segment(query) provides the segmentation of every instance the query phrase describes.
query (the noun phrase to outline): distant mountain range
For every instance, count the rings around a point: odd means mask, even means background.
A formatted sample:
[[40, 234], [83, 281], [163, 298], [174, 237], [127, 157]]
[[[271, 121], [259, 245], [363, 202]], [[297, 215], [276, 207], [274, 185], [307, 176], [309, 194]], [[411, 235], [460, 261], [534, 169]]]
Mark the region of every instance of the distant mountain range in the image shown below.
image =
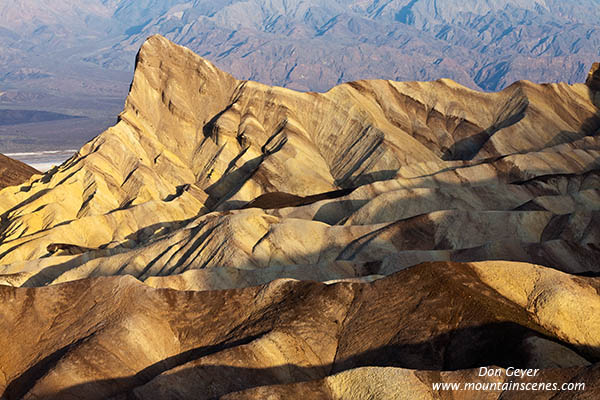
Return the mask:
[[516, 80], [581, 82], [588, 70], [590, 60], [599, 57], [600, 41], [600, 2], [593, 0], [578, 2], [552, 1], [437, 1], [433, 0], [357, 1], [342, 0], [276, 1], [253, 0], [249, 1], [208, 1], [182, 2], [137, 27], [128, 38], [88, 59], [107, 67], [129, 67], [131, 56], [147, 36], [158, 33], [187, 46], [240, 78], [250, 79], [303, 90], [325, 90], [344, 81], [371, 78], [382, 78], [394, 80], [430, 80], [447, 77], [473, 88], [499, 90]]
[[[86, 140], [113, 122], [110, 117], [121, 108], [125, 94], [123, 83], [131, 79], [134, 56], [147, 36], [158, 33], [193, 50], [240, 79], [248, 79], [299, 90], [325, 91], [342, 82], [370, 78], [380, 78], [400, 81], [450, 78], [471, 88], [496, 92], [519, 78], [539, 82], [583, 82], [592, 62], [600, 57], [600, 0], [565, 1], [553, 0], [464, 0], [460, 1], [412, 0], [197, 0], [69, 0], [58, 3], [47, 0], [15, 0], [0, 6], [0, 102], [17, 107], [34, 106], [40, 109], [95, 118], [99, 127]], [[36, 138], [34, 142], [41, 146], [45, 139]], [[9, 102], [7, 98], [25, 100]]]

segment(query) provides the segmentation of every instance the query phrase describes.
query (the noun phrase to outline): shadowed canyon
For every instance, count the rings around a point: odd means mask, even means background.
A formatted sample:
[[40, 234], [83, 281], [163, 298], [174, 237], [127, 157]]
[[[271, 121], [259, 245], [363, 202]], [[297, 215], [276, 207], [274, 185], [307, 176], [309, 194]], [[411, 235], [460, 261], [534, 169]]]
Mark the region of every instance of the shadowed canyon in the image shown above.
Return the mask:
[[[358, 81], [342, 84], [324, 93], [300, 92], [235, 78], [194, 53], [157, 34], [147, 39], [138, 52], [133, 82], [117, 123], [82, 147], [72, 158], [42, 175], [2, 157], [0, 163], [0, 229], [0, 393], [2, 399], [504, 399], [596, 399], [600, 393], [600, 67], [594, 63], [585, 84], [516, 82], [497, 93], [478, 92], [447, 79], [430, 82]], [[435, 383], [585, 383], [585, 390], [569, 391], [558, 388], [538, 392], [495, 390], [475, 392], [435, 389]], [[508, 377], [509, 368], [540, 369], [536, 377]], [[501, 376], [479, 376], [480, 367], [499, 368]]]

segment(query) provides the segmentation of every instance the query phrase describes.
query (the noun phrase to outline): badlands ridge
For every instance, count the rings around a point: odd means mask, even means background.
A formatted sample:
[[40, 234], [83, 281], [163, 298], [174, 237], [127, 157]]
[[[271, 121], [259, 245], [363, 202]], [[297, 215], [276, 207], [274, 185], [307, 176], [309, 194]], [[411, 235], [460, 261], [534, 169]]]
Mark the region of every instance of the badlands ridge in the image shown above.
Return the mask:
[[504, 381], [508, 377], [476, 377], [480, 366], [540, 368], [539, 382], [586, 382], [586, 392], [480, 392], [481, 399], [592, 399], [600, 396], [600, 139], [600, 72], [595, 64], [586, 84], [534, 84], [523, 80], [498, 93], [480, 93], [446, 80], [427, 82], [360, 81], [342, 84], [325, 93], [302, 93], [233, 78], [198, 56], [158, 35], [147, 40], [138, 54], [134, 79], [119, 122], [90, 142], [63, 165], [0, 192], [0, 346], [0, 391], [4, 398], [135, 399], [291, 399], [421, 399], [472, 398], [469, 393], [433, 391], [432, 382]]

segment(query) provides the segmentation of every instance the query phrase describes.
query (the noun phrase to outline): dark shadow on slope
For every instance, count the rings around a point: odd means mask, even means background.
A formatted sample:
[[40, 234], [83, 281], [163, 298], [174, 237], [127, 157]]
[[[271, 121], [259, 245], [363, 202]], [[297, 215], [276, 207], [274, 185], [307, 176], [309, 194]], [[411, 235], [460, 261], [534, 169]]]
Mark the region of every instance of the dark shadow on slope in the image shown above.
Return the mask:
[[[226, 340], [218, 344], [195, 348], [165, 359], [155, 364], [149, 366], [138, 372], [134, 375], [126, 378], [111, 380], [115, 385], [115, 387], [134, 387], [143, 385], [162, 373], [193, 360], [197, 359], [235, 347], [247, 344], [265, 334], [261, 334], [247, 337], [242, 339], [231, 341]], [[86, 341], [91, 336], [82, 338], [73, 343], [58, 350], [37, 363], [8, 385], [3, 395], [2, 399], [10, 400], [15, 399], [21, 399], [27, 392], [33, 388], [37, 381], [47, 374], [56, 363], [72, 349]], [[65, 398], [62, 394], [57, 397], [51, 398]]]
[[229, 103], [223, 110], [219, 112], [212, 118], [203, 127], [203, 134], [205, 138], [211, 138], [218, 147], [220, 140], [219, 133], [219, 129], [218, 122], [220, 118], [234, 107], [239, 100], [248, 81], [242, 81], [235, 90], [231, 99]]
[[[417, 343], [399, 343], [387, 345], [373, 350], [358, 354], [343, 360], [336, 361], [332, 366], [331, 373], [334, 374], [350, 369], [367, 366], [388, 367], [395, 367], [418, 370], [429, 370], [452, 371], [476, 368], [484, 366], [495, 365], [505, 368], [509, 367], [524, 368], [530, 365], [529, 355], [523, 348], [523, 341], [532, 336], [545, 337], [538, 332], [511, 321], [489, 323], [482, 325], [456, 329], [430, 338]], [[571, 347], [565, 343], [559, 343], [566, 347]], [[546, 337], [549, 341], [554, 339]]]
[[557, 134], [548, 142], [544, 146], [544, 148], [549, 148], [557, 146], [564, 144], [571, 144], [585, 138], [587, 136], [592, 136], [600, 126], [600, 120], [594, 118], [592, 122], [598, 123], [594, 130], [593, 126], [589, 131], [582, 127], [582, 130], [578, 132], [568, 131], [561, 131]]
[[163, 201], [168, 202], [172, 201], [181, 196], [187, 191], [190, 189], [191, 185], [189, 184], [184, 184], [176, 187], [176, 192], [173, 194], [167, 196]]
[[[359, 131], [355, 140], [351, 134], [340, 143], [339, 147], [347, 149], [344, 153], [340, 154], [331, 161], [330, 172], [336, 186], [342, 188], [349, 188], [356, 187], [361, 185], [360, 180], [364, 178], [365, 174], [377, 164], [382, 159], [386, 152], [385, 143], [385, 133], [372, 125], [368, 125], [365, 127], [358, 127]], [[383, 171], [378, 173], [383, 175], [382, 179], [388, 179], [396, 175], [397, 170], [391, 173]]]
[[551, 147], [563, 144], [569, 144], [583, 139], [589, 136], [593, 137], [598, 135], [600, 132], [600, 104], [595, 103], [595, 96], [600, 96], [597, 92], [590, 91], [590, 101], [596, 106], [597, 110], [595, 115], [585, 120], [577, 132], [567, 131], [561, 131], [544, 146], [547, 147]]
[[92, 334], [90, 336], [81, 338], [70, 344], [61, 348], [50, 355], [44, 358], [31, 367], [24, 373], [14, 380], [7, 386], [2, 398], [7, 400], [14, 399], [21, 399], [28, 391], [32, 389], [36, 382], [49, 372], [56, 363], [72, 349], [75, 348], [86, 341]]
[[[159, 240], [174, 231], [183, 227], [195, 219], [194, 217], [186, 220], [167, 222], [154, 224], [143, 228], [127, 236], [126, 239], [110, 249], [111, 254], [108, 253], [108, 248], [112, 243], [106, 243], [97, 248], [89, 248], [75, 244], [61, 243], [52, 243], [47, 246], [48, 254], [44, 258], [51, 256], [52, 254], [61, 255], [75, 255], [78, 256], [65, 262], [46, 267], [27, 279], [22, 285], [22, 287], [38, 287], [48, 285], [63, 274], [79, 265], [92, 260], [111, 256], [128, 252], [136, 248], [147, 247], [153, 245], [155, 241]], [[121, 275], [121, 269], [116, 275]], [[200, 230], [201, 226], [196, 229]]]
[[206, 202], [206, 208], [214, 210], [221, 204], [227, 201], [239, 191], [248, 180], [252, 179], [264, 161], [272, 155], [278, 152], [284, 147], [288, 140], [284, 130], [287, 124], [287, 120], [284, 120], [276, 129], [261, 148], [261, 155], [251, 160], [247, 161], [239, 168], [235, 168], [235, 164], [247, 150], [247, 148], [243, 150], [238, 156], [231, 161], [227, 169], [220, 179], [205, 190], [209, 196]]
[[76, 255], [86, 253], [92, 251], [98, 250], [77, 245], [62, 243], [53, 243], [49, 245], [48, 244], [47, 249], [48, 253], [54, 254], [59, 252], [63, 255]]
[[531, 191], [539, 196], [546, 195], [555, 195], [571, 193], [589, 189], [600, 188], [600, 170], [595, 169], [579, 174], [549, 174], [539, 175], [526, 180], [519, 180], [512, 182], [512, 184], [522, 186], [527, 186]]
[[524, 118], [529, 104], [529, 100], [519, 87], [500, 108], [496, 114], [495, 120], [489, 128], [479, 133], [461, 140], [455, 143], [443, 154], [442, 158], [444, 161], [463, 160], [471, 160], [475, 158], [480, 151], [495, 133], [503, 129], [516, 124]]
[[335, 202], [327, 203], [321, 206], [314, 216], [312, 220], [326, 223], [330, 225], [341, 224], [347, 217], [348, 211], [354, 211], [358, 210], [363, 206], [369, 203], [369, 200], [342, 200]]
[[232, 348], [245, 345], [267, 334], [267, 331], [259, 334], [232, 341], [226, 340], [218, 344], [200, 347], [186, 351], [182, 353], [167, 358], [140, 371], [133, 377], [136, 382], [148, 382], [155, 377], [164, 372], [194, 360]]
[[206, 202], [207, 208], [214, 210], [222, 203], [230, 198], [241, 189], [246, 182], [252, 178], [264, 160], [264, 156], [261, 156], [245, 162], [241, 167], [237, 168], [232, 171], [225, 174], [216, 182], [206, 189], [204, 190], [209, 196]]
[[[49, 284], [59, 277], [63, 274], [92, 259], [102, 257], [102, 250], [91, 250], [86, 252], [72, 252], [72, 254], [79, 254], [77, 257], [68, 261], [44, 268], [27, 279], [20, 287], [41, 287]], [[70, 248], [81, 249], [79, 246], [62, 244], [60, 246], [67, 246]], [[131, 249], [123, 249], [120, 251], [124, 252]], [[120, 250], [112, 250], [117, 254]], [[54, 246], [52, 243], [49, 247]]]
[[278, 209], [288, 207], [296, 207], [313, 204], [319, 201], [330, 199], [334, 199], [348, 195], [353, 192], [356, 188], [345, 189], [337, 190], [309, 196], [297, 196], [292, 194], [281, 192], [273, 192], [264, 194], [247, 203], [242, 209], [256, 208], [265, 209]]
[[[353, 178], [352, 181], [357, 186], [306, 196], [300, 196], [283, 192], [269, 192], [261, 195], [252, 201], [242, 204], [237, 207], [230, 207], [229, 209], [237, 208], [241, 209], [258, 208], [265, 210], [279, 209], [290, 207], [299, 207], [313, 204], [320, 201], [340, 198], [350, 194], [361, 186], [367, 185], [375, 182], [379, 182], [395, 178], [397, 174], [397, 170], [388, 170], [362, 174]], [[326, 204], [324, 211], [329, 208]]]
[[217, 123], [220, 118], [233, 107], [235, 103], [231, 103], [224, 109], [215, 115], [209, 122], [204, 125], [203, 130], [203, 134], [205, 138], [211, 138], [218, 147], [219, 143], [219, 138], [218, 127]]
[[355, 187], [358, 187], [378, 182], [396, 179], [399, 170], [381, 170], [367, 173], [362, 172], [356, 176], [352, 177], [352, 182]]
[[[181, 248], [171, 256], [157, 275], [171, 275], [184, 272], [180, 270], [185, 266], [180, 263], [171, 263], [171, 260], [175, 258], [179, 252], [183, 252], [179, 259], [188, 264], [193, 263], [201, 252], [200, 246], [206, 246], [206, 242], [211, 236], [223, 223], [220, 222], [201, 234], [202, 229], [206, 223], [194, 227], [192, 231], [196, 233], [196, 235], [192, 235], [193, 238], [190, 246], [186, 249], [187, 245]], [[225, 243], [222, 243], [219, 248], [216, 249], [206, 262], [208, 263], [215, 255]], [[165, 268], [170, 265], [170, 266], [165, 272]], [[205, 268], [204, 264], [201, 268]]]
[[573, 275], [582, 277], [593, 278], [599, 278], [600, 276], [600, 271], [585, 271], [587, 272], [577, 273], [573, 274]]
[[412, 8], [418, 0], [411, 0], [408, 4], [402, 7], [399, 11], [395, 13], [394, 18], [395, 21], [408, 25], [414, 25], [415, 21], [415, 17]]
[[[480, 247], [468, 249], [460, 249], [451, 254], [450, 261], [459, 262], [475, 262], [499, 260], [504, 261], [524, 262], [543, 266], [573, 275], [584, 274], [593, 274], [600, 273], [600, 267], [596, 260], [600, 259], [600, 248], [593, 243], [580, 244], [564, 240], [553, 240], [548, 242], [532, 243], [507, 242], [505, 249], [501, 248], [502, 242], [496, 242]], [[494, 249], [492, 253], [488, 252], [490, 248]], [[565, 258], [565, 253], [569, 254]]]
[[[129, 377], [95, 381], [71, 387], [48, 396], [47, 399], [59, 399], [72, 398], [101, 399], [110, 398], [129, 399], [140, 398], [141, 392], [134, 393], [136, 389], [150, 382], [168, 390], [175, 398], [215, 399], [226, 394], [262, 386], [305, 382], [324, 378], [332, 374], [366, 366], [399, 368], [436, 371], [451, 371], [489, 366], [512, 367], [516, 368], [535, 367], [529, 364], [529, 355], [522, 345], [523, 340], [540, 334], [513, 322], [506, 321], [458, 329], [414, 343], [400, 343], [383, 346], [329, 364], [306, 366], [290, 364], [267, 368], [237, 367], [225, 365], [204, 365], [171, 371], [175, 367], [181, 367], [189, 362], [252, 342], [262, 335], [253, 336], [217, 345], [200, 347], [169, 358], [148, 367]], [[18, 399], [16, 391], [4, 393], [6, 400]], [[172, 371], [164, 378], [160, 373]], [[374, 332], [365, 336], [365, 341], [369, 338]], [[144, 398], [149, 398], [147, 391]], [[18, 394], [26, 393], [21, 390]]]
[[[516, 243], [515, 246], [493, 246], [493, 243], [500, 243], [499, 239], [479, 247], [455, 248], [451, 246], [439, 246], [431, 241], [436, 234], [426, 216], [420, 218], [416, 216], [411, 218], [417, 222], [409, 229], [403, 231], [411, 232], [403, 246], [399, 247], [398, 252], [408, 254], [414, 250], [429, 251], [449, 249], [453, 251], [450, 259], [456, 261], [484, 261], [486, 257], [499, 260], [530, 262], [567, 272], [597, 271], [597, 266], [593, 266], [593, 260], [598, 258], [598, 252], [583, 243], [566, 244], [565, 249], [572, 257], [572, 262], [551, 252], [540, 244]], [[600, 186], [600, 172], [594, 170], [583, 174], [565, 174], [558, 176], [542, 176], [519, 184], [536, 196], [561, 194], [564, 189], [575, 191]], [[150, 246], [154, 241], [192, 221], [193, 219], [171, 223], [161, 223], [146, 227], [128, 236], [123, 243], [116, 244], [111, 251], [117, 253], [124, 253], [139, 248]], [[108, 253], [103, 250], [109, 243], [97, 249], [93, 249], [71, 260], [47, 267], [29, 278], [23, 285], [27, 287], [42, 286], [53, 281], [64, 273], [80, 264], [96, 258], [106, 257]], [[345, 208], [357, 210], [368, 201], [360, 200], [342, 200], [325, 204], [314, 215], [313, 220], [334, 224], [343, 222]], [[340, 260], [354, 260], [354, 255], [360, 253], [361, 247], [377, 237], [378, 231], [359, 238], [338, 250]], [[191, 264], [175, 258], [172, 264], [167, 265], [165, 271], [180, 271], [181, 265], [186, 265], [188, 269], [194, 269], [213, 266], [203, 263]], [[334, 249], [323, 249], [323, 253], [299, 255], [302, 264], [315, 263], [324, 254]], [[562, 231], [554, 224], [545, 231], [544, 239], [552, 240], [558, 238]], [[436, 210], [452, 208], [452, 204], [441, 203]], [[485, 186], [485, 184], [498, 185], [496, 180], [478, 183]], [[436, 260], [434, 258], [418, 258], [419, 262]], [[189, 239], [202, 245], [193, 234]], [[244, 265], [240, 268], [255, 268], [255, 265]], [[402, 202], [396, 202], [395, 207], [404, 207]], [[428, 198], [419, 198], [419, 202], [427, 202]], [[390, 254], [388, 249], [381, 257]], [[76, 245], [66, 243], [76, 249]], [[5, 254], [13, 250], [11, 247]], [[391, 221], [386, 226], [395, 223]], [[496, 211], [490, 207], [489, 211]], [[501, 187], [497, 190], [505, 190]]]

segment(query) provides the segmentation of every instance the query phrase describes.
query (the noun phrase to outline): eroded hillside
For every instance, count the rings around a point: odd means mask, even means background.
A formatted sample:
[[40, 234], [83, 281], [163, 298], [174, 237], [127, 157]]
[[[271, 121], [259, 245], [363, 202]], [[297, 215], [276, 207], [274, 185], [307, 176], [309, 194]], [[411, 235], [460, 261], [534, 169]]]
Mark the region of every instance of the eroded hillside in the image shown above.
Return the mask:
[[[6, 398], [154, 398], [219, 398], [290, 398], [295, 393], [331, 399], [362, 398], [373, 391], [381, 398], [404, 398], [419, 389], [422, 398], [447, 398], [431, 391], [431, 383], [441, 380], [470, 381], [480, 366], [543, 368], [538, 379], [585, 380], [593, 399], [600, 345], [597, 330], [600, 241], [600, 119], [596, 67], [585, 84], [535, 84], [522, 80], [495, 94], [473, 91], [448, 80], [422, 82], [361, 81], [340, 85], [325, 93], [302, 93], [249, 81], [239, 81], [202, 58], [160, 36], [153, 36], [141, 47], [130, 92], [117, 124], [91, 141], [64, 164], [21, 185], [0, 190], [0, 324], [2, 347], [11, 349], [0, 358], [0, 390]], [[542, 398], [569, 395], [555, 391]], [[410, 385], [378, 384], [392, 380]], [[32, 335], [14, 334], [29, 329]]]

